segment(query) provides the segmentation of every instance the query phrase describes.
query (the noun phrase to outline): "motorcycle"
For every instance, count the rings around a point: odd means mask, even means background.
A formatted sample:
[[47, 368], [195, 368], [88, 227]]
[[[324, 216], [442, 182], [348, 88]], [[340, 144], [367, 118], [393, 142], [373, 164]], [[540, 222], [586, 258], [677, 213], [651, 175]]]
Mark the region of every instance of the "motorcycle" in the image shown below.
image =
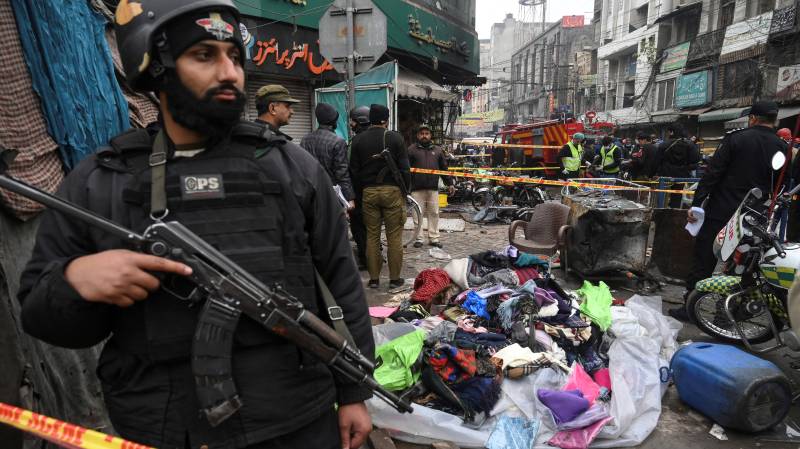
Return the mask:
[[[774, 230], [775, 225], [773, 217], [780, 216], [780, 210], [789, 206], [792, 197], [800, 189], [799, 185], [791, 191], [769, 200], [759, 188], [751, 189], [741, 203], [736, 212], [716, 238], [714, 248], [723, 263], [723, 274], [700, 280], [687, 298], [686, 308], [690, 319], [705, 333], [719, 340], [729, 343], [741, 343], [750, 351], [758, 353], [768, 352], [786, 346], [800, 350], [800, 338], [789, 328], [788, 303], [788, 292], [800, 267], [800, 243], [783, 243]], [[773, 167], [782, 167], [786, 157], [779, 153], [773, 160]], [[764, 348], [755, 348], [751, 345], [766, 342], [775, 337], [777, 344]]]
[[[482, 187], [476, 190], [472, 198], [472, 205], [475, 210], [480, 210], [486, 207], [497, 205], [515, 205], [521, 208], [532, 208], [550, 199], [546, 191], [537, 185], [529, 183], [509, 182], [499, 182], [498, 185]], [[497, 172], [499, 176], [524, 177], [515, 172]]]

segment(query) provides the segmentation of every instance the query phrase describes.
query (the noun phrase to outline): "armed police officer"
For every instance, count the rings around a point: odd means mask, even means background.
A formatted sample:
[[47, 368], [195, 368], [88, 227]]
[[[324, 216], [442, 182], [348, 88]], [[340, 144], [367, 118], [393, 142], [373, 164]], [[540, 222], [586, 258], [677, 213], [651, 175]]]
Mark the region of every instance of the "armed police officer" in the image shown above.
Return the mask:
[[[139, 233], [158, 219], [177, 220], [268, 285], [278, 281], [313, 314], [323, 309], [315, 289], [315, 267], [333, 294], [358, 348], [370, 357], [375, 352], [365, 298], [346, 238], [346, 222], [325, 170], [307, 152], [261, 125], [239, 120], [245, 104], [243, 63], [238, 11], [231, 0], [141, 0], [137, 3], [119, 2], [114, 24], [128, 81], [135, 90], [158, 92], [163, 131], [155, 135], [145, 130], [131, 130], [112, 139], [109, 145], [77, 166], [60, 187], [59, 195]], [[33, 254], [21, 279], [22, 323], [26, 332], [51, 344], [71, 348], [89, 347], [106, 341], [96, 369], [113, 426], [125, 438], [160, 448], [271, 448], [276, 447], [359, 448], [372, 427], [364, 402], [371, 395], [367, 389], [333, 375], [326, 365], [244, 316], [235, 327], [232, 356], [232, 392], [223, 378], [209, 385], [195, 384], [195, 363], [214, 374], [220, 369], [189, 358], [211, 349], [192, 346], [200, 308], [191, 308], [176, 296], [191, 268], [178, 262], [125, 250], [121, 241], [49, 210], [43, 214]], [[235, 399], [226, 419], [212, 425], [207, 393], [221, 390]]]
[[[694, 196], [692, 206], [702, 208], [704, 212], [704, 220], [694, 242], [692, 266], [687, 277], [685, 298], [693, 290], [697, 282], [710, 276], [718, 263], [713, 250], [714, 241], [718, 233], [733, 215], [749, 190], [758, 186], [766, 196], [772, 191], [773, 183], [779, 177], [770, 164], [775, 153], [784, 152], [786, 148], [785, 144], [776, 134], [775, 127], [778, 111], [778, 104], [770, 101], [758, 101], [748, 111], [748, 128], [727, 134], [710, 160], [704, 175], [699, 183]], [[671, 316], [686, 321], [688, 316], [684, 306], [668, 311]], [[697, 218], [690, 208], [688, 215], [688, 222], [696, 222]]]

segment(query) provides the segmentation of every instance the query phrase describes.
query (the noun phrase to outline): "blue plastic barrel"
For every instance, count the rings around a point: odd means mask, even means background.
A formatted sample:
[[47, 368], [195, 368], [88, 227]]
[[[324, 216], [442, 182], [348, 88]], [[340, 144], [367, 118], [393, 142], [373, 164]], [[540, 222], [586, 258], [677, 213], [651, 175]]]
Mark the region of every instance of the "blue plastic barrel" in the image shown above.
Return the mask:
[[756, 432], [771, 428], [782, 421], [788, 412], [792, 402], [792, 394], [788, 379], [776, 365], [733, 346], [709, 343], [693, 343], [677, 351], [672, 358], [670, 366], [676, 388], [682, 401], [724, 427], [747, 432]]

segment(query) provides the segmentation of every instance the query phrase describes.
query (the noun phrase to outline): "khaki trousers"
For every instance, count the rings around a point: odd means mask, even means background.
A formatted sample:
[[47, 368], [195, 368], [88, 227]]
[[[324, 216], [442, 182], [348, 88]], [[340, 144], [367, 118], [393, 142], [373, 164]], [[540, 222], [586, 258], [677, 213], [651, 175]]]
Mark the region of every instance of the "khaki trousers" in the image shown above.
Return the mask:
[[400, 189], [395, 186], [377, 186], [365, 188], [363, 192], [363, 218], [367, 233], [366, 244], [366, 251], [367, 267], [371, 280], [379, 280], [383, 260], [380, 249], [381, 226], [385, 225], [387, 237], [387, 249], [390, 280], [400, 279], [403, 257], [402, 238], [403, 228], [406, 219], [405, 202]]
[[[428, 227], [427, 228], [428, 242], [439, 242], [439, 230], [438, 226], [439, 214], [439, 209], [438, 190], [417, 190], [412, 192], [412, 197], [419, 203], [421, 210], [421, 219], [427, 218]], [[422, 232], [421, 231], [416, 240], [422, 242]]]

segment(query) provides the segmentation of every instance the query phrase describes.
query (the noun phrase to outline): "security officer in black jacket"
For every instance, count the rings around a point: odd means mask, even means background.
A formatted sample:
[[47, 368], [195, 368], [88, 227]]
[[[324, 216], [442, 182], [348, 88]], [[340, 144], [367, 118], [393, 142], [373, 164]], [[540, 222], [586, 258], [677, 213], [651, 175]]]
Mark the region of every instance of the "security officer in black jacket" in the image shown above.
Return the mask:
[[[698, 186], [694, 196], [692, 206], [703, 208], [706, 216], [695, 240], [692, 267], [687, 279], [687, 295], [693, 290], [697, 282], [708, 277], [712, 274], [717, 262], [713, 249], [713, 243], [716, 236], [732, 216], [749, 190], [757, 187], [767, 194], [772, 191], [773, 182], [777, 181], [777, 173], [772, 169], [771, 160], [775, 153], [785, 151], [785, 144], [776, 134], [774, 125], [778, 114], [778, 105], [770, 101], [758, 101], [747, 111], [749, 128], [727, 134], [709, 162], [705, 173]], [[684, 307], [670, 310], [671, 316], [686, 320], [687, 315]], [[697, 219], [689, 209], [688, 221], [694, 223]]]
[[[346, 222], [327, 175], [309, 153], [270, 132], [266, 126], [238, 120], [245, 104], [242, 44], [238, 11], [231, 0], [142, 0], [119, 3], [114, 24], [128, 81], [135, 90], [159, 92], [163, 131], [155, 135], [147, 130], [129, 130], [77, 166], [62, 184], [58, 195], [140, 233], [156, 219], [178, 220], [265, 283], [280, 282], [313, 313], [322, 310], [315, 286], [315, 267], [335, 296], [357, 346], [366, 356], [375, 353], [365, 298], [346, 237]], [[112, 423], [121, 437], [162, 449], [310, 447], [323, 448], [360, 448], [372, 427], [364, 402], [371, 393], [361, 386], [340, 378], [301, 349], [243, 317], [236, 327], [232, 355], [233, 377], [242, 407], [215, 427], [199, 412], [203, 401], [189, 360], [199, 312], [170, 293], [192, 269], [175, 261], [129, 251], [120, 240], [49, 210], [43, 215], [32, 257], [21, 279], [22, 325], [27, 333], [56, 346], [82, 348], [105, 342], [97, 370]]]

